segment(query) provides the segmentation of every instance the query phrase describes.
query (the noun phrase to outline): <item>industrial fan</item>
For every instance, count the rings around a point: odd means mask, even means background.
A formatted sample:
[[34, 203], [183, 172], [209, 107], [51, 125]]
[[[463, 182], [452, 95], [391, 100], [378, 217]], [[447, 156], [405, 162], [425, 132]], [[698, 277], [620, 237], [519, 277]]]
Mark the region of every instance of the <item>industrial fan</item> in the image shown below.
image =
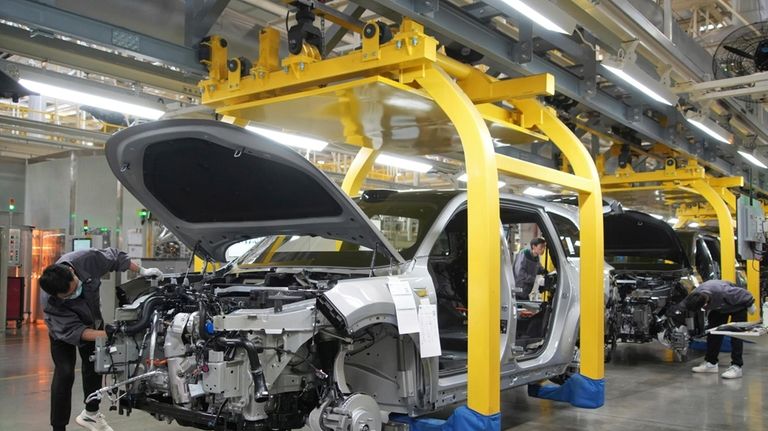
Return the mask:
[[[768, 20], [743, 26], [735, 30], [725, 37], [716, 50], [713, 59], [713, 72], [716, 79], [720, 79], [747, 76], [756, 73], [768, 71]], [[739, 96], [738, 98], [745, 101], [755, 101], [764, 102], [768, 101], [765, 96], [758, 98], [751, 96]]]

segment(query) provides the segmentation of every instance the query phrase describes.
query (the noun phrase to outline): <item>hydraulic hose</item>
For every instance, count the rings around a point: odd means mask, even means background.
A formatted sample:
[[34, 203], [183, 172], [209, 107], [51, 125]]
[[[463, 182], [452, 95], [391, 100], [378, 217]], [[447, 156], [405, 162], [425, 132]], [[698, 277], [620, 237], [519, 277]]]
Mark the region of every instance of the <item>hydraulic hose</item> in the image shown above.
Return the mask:
[[155, 295], [144, 302], [140, 318], [136, 321], [121, 328], [121, 332], [127, 335], [133, 335], [142, 331], [149, 325], [155, 310], [164, 302], [164, 298]]
[[223, 337], [219, 337], [215, 340], [217, 345], [224, 347], [242, 348], [246, 351], [250, 365], [250, 371], [254, 384], [254, 397], [257, 402], [266, 402], [269, 398], [269, 394], [263, 372], [258, 355], [258, 348], [252, 341], [245, 339], [231, 339]]

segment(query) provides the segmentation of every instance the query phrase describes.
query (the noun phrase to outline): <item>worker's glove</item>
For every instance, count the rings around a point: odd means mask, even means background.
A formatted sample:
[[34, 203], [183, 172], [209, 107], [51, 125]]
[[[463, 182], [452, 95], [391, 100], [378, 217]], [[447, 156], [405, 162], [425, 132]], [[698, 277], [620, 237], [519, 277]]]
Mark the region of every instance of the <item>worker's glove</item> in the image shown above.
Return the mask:
[[153, 277], [162, 278], [163, 274], [159, 269], [155, 268], [147, 268], [139, 267], [139, 274], [143, 277]]
[[754, 302], [747, 310], [749, 314], [755, 314], [757, 311], [756, 306], [755, 308]]

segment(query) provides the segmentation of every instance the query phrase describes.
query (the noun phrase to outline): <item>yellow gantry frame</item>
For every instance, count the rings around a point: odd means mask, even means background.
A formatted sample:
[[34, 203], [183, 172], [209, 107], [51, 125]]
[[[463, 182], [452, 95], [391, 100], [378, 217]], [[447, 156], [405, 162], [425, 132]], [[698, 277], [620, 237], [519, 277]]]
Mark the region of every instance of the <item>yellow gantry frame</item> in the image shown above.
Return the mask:
[[743, 177], [733, 177], [715, 178], [707, 176], [704, 169], [694, 160], [688, 160], [687, 166], [680, 168], [666, 165], [664, 169], [648, 172], [634, 172], [631, 167], [619, 168], [613, 175], [603, 175], [600, 180], [605, 192], [615, 191], [638, 190], [637, 184], [648, 183], [658, 183], [663, 187], [670, 186], [702, 196], [709, 204], [713, 208], [719, 227], [721, 255], [721, 278], [736, 283], [736, 274], [735, 267], [736, 257], [734, 241], [730, 240], [734, 234], [735, 226], [732, 214], [736, 208], [736, 197], [726, 188], [743, 186]]
[[[457, 131], [463, 148], [467, 173], [469, 256], [468, 284], [469, 304], [473, 309], [468, 318], [469, 333], [468, 364], [468, 407], [484, 415], [498, 414], [500, 407], [499, 321], [500, 317], [500, 272], [498, 172], [546, 183], [555, 183], [578, 193], [581, 230], [580, 288], [581, 306], [580, 344], [581, 348], [581, 374], [593, 379], [603, 379], [604, 328], [602, 200], [598, 174], [589, 154], [579, 140], [557, 117], [554, 111], [535, 100], [536, 96], [554, 94], [554, 78], [549, 74], [500, 81], [486, 75], [479, 70], [438, 54], [436, 40], [424, 34], [422, 26], [406, 18], [391, 42], [379, 45], [377, 40], [364, 40], [363, 49], [335, 58], [321, 59], [309, 52], [283, 58], [281, 69], [276, 66], [276, 36], [268, 30], [262, 31], [261, 56], [270, 55], [270, 59], [260, 58], [247, 74], [223, 72], [227, 60], [225, 49], [216, 48], [207, 63], [212, 75], [200, 84], [203, 91], [203, 103], [216, 107], [218, 112], [237, 117], [240, 108], [255, 100], [261, 100], [267, 108], [271, 99], [300, 98], [320, 86], [348, 80], [380, 75], [410, 86], [434, 101], [445, 113]], [[502, 126], [520, 130], [534, 128], [543, 133], [560, 149], [573, 167], [574, 175], [496, 154], [486, 122], [490, 120]], [[350, 195], [357, 195], [380, 149], [371, 146], [371, 140], [356, 136], [345, 143], [361, 146], [342, 184], [342, 189]], [[489, 103], [507, 101], [515, 106], [515, 110], [502, 109]], [[220, 48], [218, 37], [212, 37], [210, 43]], [[241, 125], [248, 118], [239, 117]]]

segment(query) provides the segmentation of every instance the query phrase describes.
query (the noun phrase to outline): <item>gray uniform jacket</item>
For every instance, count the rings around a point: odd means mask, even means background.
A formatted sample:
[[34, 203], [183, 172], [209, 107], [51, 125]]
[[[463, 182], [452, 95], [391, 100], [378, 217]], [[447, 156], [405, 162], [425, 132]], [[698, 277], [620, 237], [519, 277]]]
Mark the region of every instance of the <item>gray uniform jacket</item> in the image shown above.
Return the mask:
[[78, 298], [66, 300], [61, 299], [55, 296], [50, 296], [42, 292], [43, 296], [45, 321], [49, 331], [49, 335], [55, 340], [59, 340], [77, 346], [82, 344], [81, 335], [86, 328], [95, 329], [101, 329], [103, 325], [103, 320], [100, 307], [100, 294], [99, 290], [102, 276], [113, 271], [126, 271], [130, 265], [130, 260], [127, 254], [114, 248], [93, 249], [71, 252], [62, 256], [56, 263], [67, 264], [72, 267], [83, 285], [82, 293]]
[[[723, 313], [731, 313], [749, 308], [755, 301], [753, 295], [747, 290], [741, 287], [736, 286], [727, 281], [719, 280], [709, 280], [698, 286], [693, 292], [697, 292], [705, 294], [710, 298], [705, 308], [708, 311], [717, 311]], [[680, 303], [684, 306], [685, 300]]]
[[536, 276], [543, 268], [538, 258], [533, 255], [530, 249], [526, 248], [516, 255], [513, 267], [515, 282], [516, 287], [521, 288], [522, 292], [515, 293], [517, 298], [527, 300], [530, 294], [533, 289]]

